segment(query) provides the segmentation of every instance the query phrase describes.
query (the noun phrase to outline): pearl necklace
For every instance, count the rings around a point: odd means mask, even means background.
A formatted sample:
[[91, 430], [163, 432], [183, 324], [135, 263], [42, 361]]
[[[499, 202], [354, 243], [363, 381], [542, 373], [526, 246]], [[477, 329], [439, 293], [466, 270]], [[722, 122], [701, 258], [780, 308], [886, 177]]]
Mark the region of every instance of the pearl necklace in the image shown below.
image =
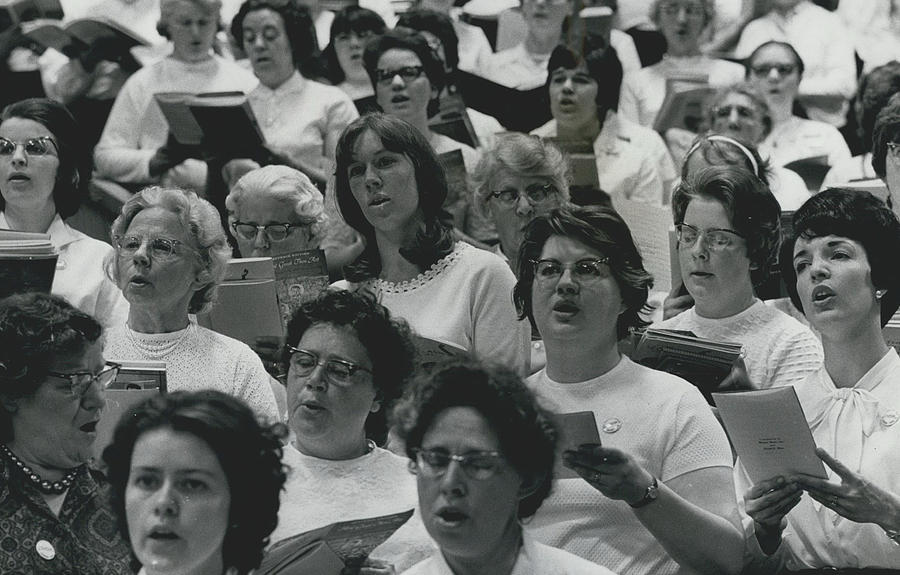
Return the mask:
[[[173, 351], [189, 336], [193, 329], [193, 322], [189, 322], [188, 325], [179, 336], [172, 340], [158, 342], [150, 340], [143, 340], [139, 339], [141, 334], [134, 331], [130, 326], [126, 324], [125, 329], [126, 335], [133, 347], [142, 353], [145, 357], [153, 359], [159, 359], [163, 358]], [[134, 336], [137, 333], [138, 337]]]
[[82, 465], [75, 468], [58, 481], [52, 482], [43, 479], [26, 464], [22, 461], [4, 444], [0, 444], [0, 450], [16, 467], [20, 469], [23, 473], [42, 493], [51, 495], [64, 493], [71, 485], [74, 481], [77, 475], [84, 466]]

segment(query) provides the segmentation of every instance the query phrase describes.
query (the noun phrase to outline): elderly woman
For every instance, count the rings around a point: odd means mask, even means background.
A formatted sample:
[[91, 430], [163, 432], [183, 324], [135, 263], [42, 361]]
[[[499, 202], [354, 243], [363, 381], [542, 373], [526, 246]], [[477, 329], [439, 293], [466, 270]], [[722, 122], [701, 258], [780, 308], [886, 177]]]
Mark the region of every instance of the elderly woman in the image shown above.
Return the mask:
[[153, 96], [157, 92], [185, 92], [190, 93], [232, 91], [249, 92], [258, 81], [241, 66], [215, 55], [212, 49], [219, 20], [221, 0], [161, 0], [159, 29], [173, 42], [173, 51], [168, 57], [138, 71], [126, 81], [113, 106], [94, 155], [97, 173], [102, 177], [119, 182], [134, 184], [159, 183], [202, 190], [206, 184], [206, 164], [198, 160], [187, 158], [188, 151], [184, 146], [167, 146], [168, 124]]
[[420, 131], [402, 120], [384, 115], [368, 115], [354, 122], [342, 135], [337, 152], [336, 185], [337, 202], [345, 221], [365, 238], [366, 250], [345, 271], [346, 282], [337, 282], [341, 288], [371, 290], [392, 313], [407, 320], [419, 336], [449, 343], [478, 355], [500, 361], [522, 373], [528, 370], [530, 331], [528, 325], [518, 322], [509, 296], [515, 283], [515, 275], [499, 257], [455, 239], [442, 206], [447, 194], [447, 183], [434, 152]]
[[870, 194], [832, 188], [813, 197], [795, 214], [793, 259], [788, 264], [796, 274], [796, 287], [805, 317], [821, 333], [825, 366], [796, 385], [797, 394], [817, 445], [817, 454], [828, 467], [829, 480], [805, 476], [775, 477], [751, 486], [745, 474], [739, 474], [738, 492], [744, 495], [749, 552], [755, 572], [770, 573], [785, 567], [790, 572], [814, 569], [818, 572], [854, 572], [900, 573], [900, 477], [898, 467], [900, 428], [895, 425], [900, 408], [900, 357], [884, 340], [881, 327], [897, 308], [900, 279], [894, 260], [900, 247], [900, 224], [894, 214]]
[[[338, 290], [322, 292], [319, 298], [305, 304], [296, 312], [289, 325], [284, 357], [289, 397], [289, 423], [294, 439], [285, 447], [284, 463], [291, 468], [273, 542], [338, 521], [380, 516], [415, 508], [415, 486], [403, 459], [381, 447], [387, 439], [387, 416], [412, 372], [414, 353], [407, 324], [393, 319], [388, 311], [366, 295]], [[417, 515], [373, 553], [373, 558], [402, 570], [429, 554], [432, 547]]]
[[759, 146], [761, 153], [777, 166], [783, 166], [797, 160], [824, 156], [829, 167], [852, 156], [843, 137], [834, 126], [820, 121], [804, 119], [794, 115], [794, 108], [805, 65], [794, 47], [785, 42], [769, 41], [756, 48], [746, 60], [746, 76], [765, 96], [771, 113], [772, 129]]
[[253, 411], [241, 401], [217, 391], [179, 392], [155, 397], [133, 408], [117, 425], [112, 444], [104, 450], [103, 457], [109, 473], [113, 508], [118, 517], [122, 535], [130, 542], [138, 563], [142, 564], [141, 575], [159, 575], [175, 573], [186, 575], [246, 575], [259, 566], [270, 533], [276, 525], [280, 491], [287, 475], [281, 463], [283, 424], [270, 429], [258, 423]]
[[682, 77], [697, 77], [707, 80], [711, 86], [725, 86], [738, 82], [743, 78], [744, 72], [740, 65], [729, 61], [707, 57], [701, 53], [700, 46], [703, 31], [714, 18], [715, 0], [656, 0], [651, 7], [651, 18], [666, 39], [667, 51], [662, 61], [625, 76], [622, 86], [619, 110], [622, 116], [647, 127], [652, 127], [666, 95], [666, 84], [668, 79]]
[[569, 168], [567, 159], [554, 144], [519, 133], [512, 132], [498, 136], [493, 146], [482, 153], [472, 176], [475, 207], [488, 217], [497, 230], [500, 241], [494, 251], [506, 260], [514, 272], [518, 269], [518, 253], [525, 227], [534, 217], [544, 214], [551, 209], [569, 203]]
[[374, 95], [374, 88], [363, 63], [363, 53], [367, 42], [373, 37], [383, 34], [387, 28], [383, 19], [375, 12], [352, 4], [335, 13], [330, 32], [330, 42], [323, 52], [327, 67], [329, 80], [348, 95], [354, 101]]
[[111, 520], [107, 500], [109, 488], [104, 475], [87, 465], [92, 456], [97, 424], [104, 406], [103, 389], [116, 377], [118, 366], [103, 361], [100, 323], [58, 297], [31, 293], [0, 299], [0, 424], [0, 478], [0, 537], [4, 542], [0, 563], [5, 573], [88, 573], [106, 575], [130, 574], [128, 542], [120, 536]]
[[619, 198], [657, 204], [668, 203], [671, 188], [677, 178], [676, 170], [663, 140], [656, 132], [627, 120], [617, 113], [619, 106], [619, 87], [622, 77], [622, 69], [613, 48], [590, 51], [583, 60], [565, 46], [555, 48], [548, 64], [548, 79], [547, 86], [553, 120], [531, 132], [542, 137], [558, 137], [565, 140], [586, 140], [592, 142], [597, 165], [600, 187], [615, 200]]
[[83, 146], [75, 120], [63, 105], [48, 99], [27, 99], [8, 105], [0, 115], [0, 228], [29, 232], [47, 233], [59, 254], [51, 292], [64, 298], [87, 314], [94, 316], [105, 326], [117, 325], [127, 317], [128, 305], [119, 289], [103, 272], [102, 259], [112, 252], [112, 247], [71, 228], [63, 220], [75, 214], [84, 198], [89, 174], [82, 152]]
[[820, 367], [822, 358], [821, 346], [810, 330], [786, 314], [765, 304], [755, 296], [754, 287], [765, 281], [777, 253], [780, 239], [780, 209], [765, 183], [747, 170], [725, 165], [702, 169], [678, 186], [673, 197], [673, 210], [681, 275], [686, 290], [693, 300], [693, 307], [658, 324], [658, 328], [690, 331], [699, 337], [742, 344], [749, 382], [741, 382], [757, 389], [795, 384]]
[[491, 573], [496, 575], [564, 573], [568, 575], [612, 575], [608, 569], [564, 551], [537, 542], [522, 526], [539, 508], [551, 491], [556, 434], [547, 414], [515, 373], [502, 367], [469, 361], [442, 366], [421, 380], [398, 409], [399, 431], [405, 442], [410, 468], [416, 476], [420, 509], [428, 532], [441, 548], [439, 552], [404, 573], [408, 575]]
[[602, 444], [586, 444], [564, 454], [563, 462], [582, 478], [557, 479], [552, 494], [527, 527], [539, 541], [557, 546], [623, 574], [653, 574], [686, 571], [705, 573], [735, 573], [740, 569], [741, 547], [728, 441], [696, 387], [677, 377], [636, 364], [618, 352], [618, 341], [644, 322], [639, 317], [652, 283], [624, 221], [611, 208], [559, 208], [529, 223], [521, 249], [515, 298], [522, 317], [534, 321], [546, 344], [547, 366], [527, 381], [553, 412], [564, 413], [590, 410], [603, 433]]
[[170, 188], [152, 187], [139, 192], [125, 203], [111, 230], [117, 251], [107, 259], [107, 271], [119, 285], [130, 305], [127, 323], [113, 327], [107, 337], [105, 353], [111, 358], [122, 360], [165, 361], [169, 391], [216, 389], [243, 399], [261, 416], [276, 422], [278, 413], [269, 378], [259, 358], [243, 343], [199, 326], [191, 315], [205, 310], [211, 305], [231, 252], [216, 209], [193, 192]]
[[900, 213], [900, 94], [895, 94], [878, 114], [875, 124], [873, 136], [872, 165], [875, 172], [884, 182], [888, 189], [888, 205], [892, 207], [895, 213]]

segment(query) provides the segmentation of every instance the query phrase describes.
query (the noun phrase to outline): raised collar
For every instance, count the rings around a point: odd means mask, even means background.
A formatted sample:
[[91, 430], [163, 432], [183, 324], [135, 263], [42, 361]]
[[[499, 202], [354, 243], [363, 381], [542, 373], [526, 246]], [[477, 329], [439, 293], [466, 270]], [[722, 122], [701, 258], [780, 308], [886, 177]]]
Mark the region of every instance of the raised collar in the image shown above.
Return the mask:
[[289, 78], [276, 88], [272, 89], [260, 83], [255, 90], [258, 94], [265, 98], [277, 97], [291, 93], [299, 93], [304, 89], [308, 82], [296, 69]]

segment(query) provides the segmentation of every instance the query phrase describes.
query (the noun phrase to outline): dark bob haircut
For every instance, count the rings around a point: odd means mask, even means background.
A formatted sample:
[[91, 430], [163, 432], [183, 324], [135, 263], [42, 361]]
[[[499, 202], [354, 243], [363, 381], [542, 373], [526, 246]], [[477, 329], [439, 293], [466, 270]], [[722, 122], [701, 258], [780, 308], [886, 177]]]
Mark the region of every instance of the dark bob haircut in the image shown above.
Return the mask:
[[758, 286], [767, 279], [772, 265], [776, 262], [780, 243], [780, 206], [766, 183], [748, 170], [737, 166], [717, 165], [699, 170], [687, 180], [683, 180], [677, 187], [672, 197], [672, 206], [675, 224], [682, 223], [689, 204], [695, 197], [717, 201], [722, 205], [731, 223], [732, 229], [744, 237], [747, 244], [747, 255], [750, 261], [750, 274], [753, 285]]
[[794, 60], [797, 68], [798, 75], [802, 78], [805, 68], [804, 61], [797, 51], [790, 43], [774, 40], [770, 40], [760, 45], [746, 58], [744, 63], [745, 67], [745, 77], [749, 79], [752, 75], [752, 69], [756, 58], [759, 53], [766, 48], [773, 46], [781, 47], [788, 52]]
[[[315, 299], [304, 304], [295, 312], [288, 326], [286, 342], [290, 345], [296, 345], [311, 326], [326, 324], [350, 328], [366, 350], [372, 365], [372, 381], [382, 408], [368, 416], [365, 425], [366, 436], [380, 446], [385, 444], [388, 432], [387, 418], [394, 403], [401, 395], [414, 370], [415, 349], [411, 341], [410, 329], [404, 320], [394, 317], [368, 293], [339, 290], [325, 290]], [[284, 372], [289, 373], [290, 354], [286, 348], [282, 359]]]
[[534, 279], [534, 270], [531, 260], [538, 260], [545, 244], [551, 236], [567, 237], [578, 241], [610, 258], [609, 264], [626, 308], [618, 317], [616, 328], [617, 338], [621, 340], [628, 335], [632, 328], [645, 326], [648, 322], [641, 319], [639, 314], [645, 307], [649, 291], [653, 283], [653, 277], [644, 269], [641, 256], [628, 227], [616, 211], [611, 208], [589, 206], [583, 207], [572, 206], [553, 209], [547, 215], [536, 217], [526, 227], [519, 254], [518, 280], [513, 293], [514, 300], [520, 319], [527, 317], [533, 321], [532, 290]]
[[[811, 197], [794, 213], [792, 243], [801, 238], [807, 240], [831, 235], [851, 239], [863, 246], [871, 271], [871, 279], [875, 288], [888, 290], [881, 300], [881, 326], [885, 325], [900, 306], [900, 268], [896, 264], [897, 255], [900, 251], [900, 223], [894, 213], [879, 199], [867, 192], [838, 188], [830, 188]], [[796, 291], [796, 273], [793, 266], [793, 249], [790, 257], [781, 263], [785, 280], [792, 288], [790, 295], [795, 306], [802, 311], [802, 306]]]
[[313, 78], [321, 75], [318, 43], [313, 20], [308, 8], [295, 0], [245, 0], [232, 20], [230, 27], [230, 32], [237, 46], [246, 52], [244, 45], [243, 23], [247, 15], [251, 12], [268, 9], [279, 15], [282, 19], [286, 35], [290, 46], [295, 67], [307, 78]]
[[883, 179], [886, 177], [886, 164], [889, 144], [900, 142], [900, 92], [892, 96], [882, 110], [878, 113], [873, 132], [872, 149], [872, 166], [877, 175]]
[[418, 57], [422, 64], [424, 72], [431, 85], [432, 96], [428, 104], [427, 113], [430, 118], [439, 111], [439, 95], [445, 86], [447, 81], [443, 63], [440, 58], [431, 47], [423, 35], [416, 31], [406, 28], [398, 27], [373, 40], [367, 44], [363, 57], [364, 65], [372, 83], [373, 87], [377, 87], [377, 74], [378, 62], [382, 55], [392, 49], [411, 51]]
[[859, 123], [857, 131], [865, 151], [871, 151], [874, 128], [877, 116], [894, 94], [900, 93], [900, 62], [895, 60], [875, 68], [861, 78], [857, 94], [856, 111]]
[[[61, 297], [36, 292], [9, 296], [0, 301], [0, 397], [6, 403], [33, 396], [46, 378], [54, 360], [68, 356], [78, 356], [84, 353], [88, 346], [98, 341], [101, 335], [101, 326], [93, 317], [78, 310]], [[6, 443], [13, 439], [12, 414], [6, 409], [0, 409], [0, 442]]]
[[395, 411], [398, 435], [403, 439], [412, 470], [416, 469], [415, 450], [421, 448], [423, 439], [440, 413], [453, 407], [470, 407], [479, 412], [497, 436], [503, 457], [523, 479], [523, 486], [531, 489], [519, 500], [518, 515], [519, 519], [532, 517], [551, 491], [555, 450], [557, 434], [548, 413], [541, 408], [533, 394], [513, 371], [503, 366], [469, 359], [461, 359], [438, 366], [435, 370], [420, 377]]
[[447, 68], [453, 72], [458, 68], [459, 56], [458, 48], [459, 40], [452, 21], [449, 16], [433, 10], [420, 8], [407, 11], [399, 16], [397, 26], [404, 27], [420, 32], [429, 32], [439, 39], [443, 48]]
[[[90, 178], [90, 159], [78, 124], [66, 107], [56, 101], [46, 98], [31, 98], [12, 103], [5, 107], [0, 115], [0, 123], [13, 118], [32, 120], [42, 125], [51, 133], [56, 144], [59, 161], [52, 196], [58, 214], [64, 219], [74, 215], [87, 195], [87, 185]], [[0, 210], [5, 209], [5, 200], [0, 195]]]
[[260, 424], [249, 407], [238, 399], [214, 389], [197, 392], [178, 392], [154, 397], [139, 404], [122, 417], [116, 426], [112, 443], [103, 451], [103, 460], [107, 467], [112, 494], [112, 508], [117, 515], [123, 538], [129, 540], [125, 507], [125, 496], [135, 444], [144, 433], [159, 429], [170, 429], [176, 432], [188, 433], [204, 441], [215, 454], [226, 476], [230, 492], [229, 526], [223, 541], [223, 559], [226, 568], [234, 567], [240, 575], [244, 575], [259, 566], [270, 535], [276, 526], [280, 492], [286, 478], [286, 471], [281, 462], [282, 440], [286, 435], [285, 425], [279, 423], [269, 428]]
[[338, 207], [345, 221], [366, 239], [366, 248], [357, 260], [345, 268], [345, 276], [348, 281], [358, 282], [377, 277], [382, 269], [373, 227], [366, 219], [350, 188], [348, 169], [354, 161], [354, 151], [358, 140], [365, 132], [370, 131], [379, 137], [384, 148], [392, 152], [405, 155], [413, 164], [419, 197], [419, 208], [423, 217], [423, 223], [412, 245], [401, 248], [400, 255], [425, 270], [452, 251], [454, 243], [449, 217], [442, 206], [447, 196], [448, 189], [444, 171], [432, 148], [418, 129], [401, 119], [382, 114], [369, 114], [357, 119], [344, 130], [336, 147], [335, 189]]
[[330, 30], [330, 42], [322, 53], [327, 71], [327, 78], [332, 84], [337, 85], [345, 81], [346, 75], [338, 60], [334, 44], [336, 36], [343, 34], [355, 34], [361, 37], [369, 34], [380, 35], [384, 34], [387, 29], [386, 23], [376, 12], [352, 4], [342, 9], [335, 14]]
[[623, 70], [615, 49], [611, 46], [604, 49], [598, 49], [588, 52], [583, 60], [566, 46], [559, 45], [553, 51], [548, 62], [547, 90], [552, 82], [553, 72], [559, 69], [573, 70], [584, 65], [589, 75], [598, 85], [596, 100], [598, 112], [602, 121], [606, 110], [618, 111], [620, 90], [623, 76]]

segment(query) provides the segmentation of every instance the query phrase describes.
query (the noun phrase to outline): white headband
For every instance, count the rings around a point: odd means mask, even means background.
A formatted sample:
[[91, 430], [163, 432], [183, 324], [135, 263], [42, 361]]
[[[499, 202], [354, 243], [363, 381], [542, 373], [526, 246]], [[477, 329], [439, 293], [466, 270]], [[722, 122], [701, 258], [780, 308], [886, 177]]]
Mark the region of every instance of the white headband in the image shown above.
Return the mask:
[[[751, 151], [747, 147], [731, 137], [717, 134], [713, 134], [705, 137], [706, 141], [718, 141], [731, 144], [738, 148], [744, 154], [751, 165], [755, 176], [759, 177], [759, 166]], [[691, 147], [685, 156], [685, 161], [695, 152], [704, 140], [700, 140]]]

